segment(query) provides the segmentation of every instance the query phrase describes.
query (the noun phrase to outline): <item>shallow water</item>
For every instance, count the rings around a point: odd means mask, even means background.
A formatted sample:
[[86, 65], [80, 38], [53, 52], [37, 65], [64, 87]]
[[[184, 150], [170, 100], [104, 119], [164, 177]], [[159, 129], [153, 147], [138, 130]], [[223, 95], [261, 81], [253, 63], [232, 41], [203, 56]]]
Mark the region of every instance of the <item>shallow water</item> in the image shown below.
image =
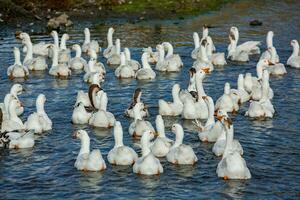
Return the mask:
[[[73, 74], [71, 80], [57, 80], [45, 73], [31, 74], [30, 79], [23, 82], [26, 92], [19, 97], [26, 107], [23, 119], [35, 110], [35, 99], [40, 92], [47, 96], [46, 110], [54, 125], [53, 130], [45, 135], [37, 136], [35, 148], [25, 150], [0, 150], [0, 181], [1, 199], [49, 199], [64, 198], [73, 199], [150, 198], [175, 198], [182, 199], [188, 197], [195, 199], [205, 198], [220, 199], [253, 199], [254, 195], [260, 199], [292, 199], [299, 198], [300, 155], [299, 136], [300, 107], [297, 103], [300, 99], [300, 70], [287, 68], [289, 74], [281, 78], [271, 77], [271, 86], [275, 93], [273, 103], [277, 112], [273, 119], [265, 121], [253, 121], [243, 116], [249, 104], [245, 104], [234, 118], [235, 137], [240, 140], [245, 152], [244, 157], [252, 174], [252, 179], [244, 181], [224, 181], [218, 178], [215, 171], [219, 160], [211, 151], [212, 144], [200, 143], [190, 121], [183, 121], [178, 118], [165, 119], [168, 137], [175, 137], [170, 131], [171, 124], [175, 122], [183, 123], [185, 130], [185, 144], [191, 144], [200, 161], [194, 166], [174, 166], [161, 159], [165, 172], [159, 176], [148, 177], [133, 175], [131, 167], [117, 167], [109, 165], [106, 171], [98, 173], [86, 173], [78, 171], [73, 166], [81, 144], [71, 137], [74, 130], [81, 128], [88, 130], [92, 148], [100, 148], [104, 157], [114, 145], [111, 131], [94, 130], [87, 126], [75, 126], [70, 123], [77, 90], [87, 90], [88, 86], [82, 80], [82, 74]], [[108, 27], [112, 26], [116, 28], [115, 38], [119, 37], [123, 47], [130, 47], [133, 58], [139, 60], [142, 47], [153, 46], [162, 41], [169, 41], [174, 44], [176, 53], [180, 54], [185, 65], [183, 70], [176, 74], [167, 74], [157, 73], [156, 80], [144, 82], [134, 80], [120, 81], [114, 77], [113, 69], [107, 66], [107, 76], [103, 87], [109, 98], [108, 108], [123, 125], [124, 133], [124, 143], [133, 147], [140, 152], [133, 144], [137, 142], [131, 139], [127, 131], [130, 121], [123, 113], [130, 103], [132, 93], [136, 87], [141, 87], [143, 92], [142, 100], [150, 106], [150, 120], [153, 124], [158, 111], [157, 102], [160, 98], [171, 100], [171, 88], [174, 83], [180, 83], [182, 88], [186, 88], [188, 83], [188, 70], [192, 64], [190, 54], [193, 48], [192, 32], [201, 30], [202, 24], [211, 24], [215, 26], [210, 32], [218, 51], [226, 51], [228, 30], [233, 25], [239, 27], [241, 37], [240, 41], [255, 40], [263, 41], [262, 49], [265, 49], [265, 35], [269, 29], [275, 31], [274, 44], [282, 62], [285, 63], [291, 52], [290, 39], [300, 39], [300, 17], [299, 13], [300, 1], [295, 0], [277, 1], [252, 1], [248, 0], [228, 5], [220, 11], [190, 19], [166, 21], [150, 21], [134, 24], [121, 20], [104, 21], [79, 19], [69, 31], [71, 39], [67, 45], [83, 41], [83, 26], [91, 27], [92, 37], [102, 40], [102, 47], [105, 43], [105, 35]], [[241, 65], [232, 64], [216, 70], [204, 80], [205, 92], [216, 100], [223, 92], [224, 83], [229, 82], [234, 88], [239, 73], [251, 72], [255, 74], [255, 68], [258, 57], [253, 57], [249, 63]], [[0, 98], [3, 99], [13, 82], [7, 80], [6, 69], [13, 61], [12, 47], [21, 45], [14, 38], [14, 28], [2, 27], [0, 35], [3, 39], [0, 44], [1, 80]], [[36, 34], [32, 37], [34, 42], [42, 40], [52, 41], [48, 34]], [[258, 27], [249, 27], [248, 22], [253, 19], [261, 19], [265, 25]], [[38, 32], [40, 27], [34, 27], [34, 32]], [[100, 61], [106, 61], [101, 56]]]

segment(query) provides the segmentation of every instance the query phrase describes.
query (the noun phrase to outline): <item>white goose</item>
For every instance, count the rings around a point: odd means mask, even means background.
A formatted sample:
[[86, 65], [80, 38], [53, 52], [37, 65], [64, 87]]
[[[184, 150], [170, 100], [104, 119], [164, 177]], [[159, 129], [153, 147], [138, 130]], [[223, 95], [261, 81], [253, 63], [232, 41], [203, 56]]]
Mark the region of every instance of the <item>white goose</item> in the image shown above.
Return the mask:
[[84, 103], [80, 102], [76, 104], [75, 103], [74, 109], [72, 115], [72, 123], [75, 124], [88, 124], [90, 118], [91, 118], [92, 115], [93, 114], [87, 111], [86, 110]]
[[146, 106], [141, 100], [141, 98], [142, 92], [140, 88], [136, 88], [138, 89], [135, 89], [133, 96], [132, 101], [128, 109], [126, 109], [125, 114], [125, 115], [129, 117], [134, 118], [134, 113], [133, 109], [136, 103], [141, 103], [141, 108], [140, 113], [142, 118], [149, 116], [149, 114], [148, 110]]
[[188, 88], [185, 90], [181, 90], [179, 94], [181, 102], [185, 102], [185, 99], [188, 98], [195, 100], [196, 100], [198, 95], [197, 94], [196, 83], [195, 79], [196, 69], [194, 68], [190, 68], [189, 71], [189, 76], [190, 78]]
[[107, 64], [112, 65], [120, 65], [121, 59], [120, 61], [120, 56], [121, 48], [120, 39], [116, 39], [115, 44], [115, 50], [114, 52], [111, 56], [107, 58]]
[[269, 60], [269, 67], [267, 67], [268, 70], [271, 75], [282, 75], [287, 74], [287, 72], [284, 65], [285, 64], [279, 63], [276, 62], [276, 57], [277, 53], [275, 48], [273, 47], [268, 48], [269, 52], [270, 50], [271, 58]]
[[293, 48], [293, 51], [291, 56], [289, 57], [287, 61], [287, 65], [288, 65], [294, 68], [300, 69], [300, 61], [299, 48], [299, 44], [297, 40], [293, 40], [292, 39], [291, 44]]
[[151, 47], [146, 47], [148, 48], [143, 48], [143, 53], [146, 53], [144, 52], [148, 53], [149, 57], [148, 55], [148, 62], [152, 64], [156, 64], [158, 61], [159, 57], [159, 53], [157, 51], [155, 52], [154, 53]]
[[154, 133], [155, 131], [153, 127], [149, 121], [146, 121], [142, 119], [140, 111], [143, 105], [139, 102], [140, 103], [136, 103], [133, 109], [134, 115], [134, 121], [130, 124], [129, 129], [128, 131], [131, 136], [136, 137], [141, 137], [144, 132], [146, 131], [150, 131]]
[[[50, 35], [52, 36], [54, 44], [53, 42], [53, 45], [55, 45], [59, 51], [60, 46], [59, 48], [59, 37], [57, 31], [53, 30], [54, 31], [51, 31]], [[53, 50], [50, 49], [49, 52], [49, 57], [52, 58], [53, 56]]]
[[114, 133], [113, 131], [115, 143], [114, 148], [110, 150], [107, 157], [109, 163], [115, 165], [131, 165], [135, 163], [138, 158], [138, 156], [136, 152], [130, 147], [123, 144], [123, 132], [121, 123], [118, 121], [116, 121], [114, 127]]
[[210, 38], [211, 39], [211, 43], [212, 51], [216, 51], [216, 49], [214, 43], [212, 41], [211, 37], [209, 35], [209, 30], [207, 25], [204, 25], [202, 28], [202, 37], [200, 42], [201, 44], [203, 40], [206, 39]]
[[131, 57], [131, 54], [129, 48], [124, 48], [124, 51], [126, 59], [126, 63], [135, 71], [136, 71], [141, 68], [141, 66], [139, 62], [135, 60], [134, 61]]
[[[271, 54], [269, 50], [268, 50], [270, 47], [274, 47], [275, 48], [273, 45], [273, 39], [274, 35], [273, 31], [269, 31], [267, 34], [266, 41], [267, 46], [267, 50], [265, 52], [263, 52], [260, 58], [260, 60], [265, 59], [270, 60], [271, 58]], [[279, 57], [276, 51], [275, 60], [277, 64], [279, 61]]]
[[121, 54], [121, 59], [120, 57], [121, 61], [120, 66], [118, 66], [118, 67], [115, 71], [115, 76], [120, 79], [125, 78], [123, 79], [128, 78], [135, 78], [135, 73], [133, 68], [127, 63], [126, 64], [126, 59], [125, 54], [123, 51]]
[[156, 74], [152, 69], [148, 62], [148, 60], [149, 54], [146, 52], [145, 51], [142, 55], [142, 59], [141, 57], [142, 63], [142, 68], [137, 71], [136, 74], [136, 79], [141, 80], [151, 79], [155, 79], [156, 75]]
[[69, 35], [65, 33], [66, 34], [63, 34], [61, 38], [61, 42], [59, 48], [59, 53], [58, 62], [61, 63], [69, 63], [69, 62], [71, 58], [71, 56], [70, 49], [66, 47], [66, 41], [69, 40]]
[[166, 137], [165, 132], [165, 127], [163, 119], [161, 115], [157, 115], [156, 118], [156, 128], [158, 136], [151, 144], [151, 152], [157, 157], [163, 157], [167, 155], [173, 142], [173, 141]]
[[30, 70], [34, 70], [36, 71], [41, 70], [45, 70], [49, 67], [48, 66], [46, 62], [45, 57], [41, 56], [39, 56], [35, 58], [33, 56], [33, 46], [31, 41], [30, 38], [27, 33], [22, 33], [21, 32], [20, 37], [22, 40], [22, 44], [26, 46], [27, 50], [26, 56], [25, 57], [23, 61], [23, 65], [27, 67]]
[[240, 103], [244, 103], [250, 100], [250, 96], [246, 90], [245, 91], [244, 82], [244, 76], [243, 74], [239, 74], [237, 82], [237, 89], [231, 89], [231, 96], [235, 94], [232, 93], [236, 93], [239, 97], [240, 101]]
[[197, 60], [193, 63], [193, 68], [194, 68], [198, 71], [202, 69], [207, 70], [210, 72], [212, 72], [214, 69], [214, 67], [210, 59], [208, 58], [207, 51], [206, 49], [208, 44], [206, 39], [203, 39], [200, 45], [200, 51], [198, 52], [198, 56]]
[[[269, 88], [270, 88], [269, 84], [269, 80], [270, 79], [266, 78], [262, 80], [262, 98], [258, 101], [253, 101], [251, 102], [248, 110], [245, 114], [245, 116], [249, 116], [251, 118], [273, 118], [273, 116], [275, 112], [274, 108], [269, 98]], [[265, 76], [268, 76], [269, 74], [265, 69], [264, 72]]]
[[[223, 130], [222, 129], [222, 125], [219, 121], [215, 122], [214, 115], [214, 103], [212, 98], [208, 96], [203, 96], [202, 98], [204, 99], [207, 105], [209, 114], [208, 118], [204, 126], [202, 126], [196, 119], [196, 125], [199, 130], [198, 135], [199, 139], [203, 142], [215, 142], [221, 134]], [[224, 112], [224, 111], [221, 110], [217, 112], [217, 117], [222, 117]]]
[[24, 110], [24, 105], [23, 107], [22, 103], [18, 97], [18, 95], [21, 95], [23, 93], [24, 89], [22, 85], [20, 84], [14, 84], [11, 88], [9, 93], [5, 95], [4, 101], [5, 111], [8, 112], [10, 103], [13, 99], [17, 100], [18, 102], [16, 109], [16, 114], [19, 116], [23, 114]]
[[20, 102], [18, 100], [14, 99], [12, 99], [9, 104], [8, 111], [8, 117], [4, 119], [3, 120], [1, 128], [1, 132], [3, 133], [4, 132], [21, 131], [24, 131], [25, 129], [25, 127], [21, 119], [17, 116], [16, 109], [16, 108], [20, 106]]
[[[47, 44], [44, 42], [40, 42], [36, 44], [33, 44], [32, 48], [33, 54], [38, 56], [47, 57], [49, 53], [49, 49], [48, 48], [49, 44]], [[28, 50], [26, 46], [24, 46], [23, 49], [23, 53], [27, 53]], [[23, 32], [23, 37], [24, 36], [30, 38], [29, 34]], [[19, 33], [21, 34], [16, 37], [20, 37], [22, 40], [21, 35], [22, 33]]]
[[25, 123], [26, 130], [34, 130], [34, 133], [40, 133], [51, 130], [52, 128], [52, 122], [46, 113], [44, 107], [45, 101], [46, 103], [46, 98], [44, 94], [39, 94], [36, 100], [36, 109], [37, 111], [30, 115]]
[[239, 38], [239, 32], [237, 27], [231, 27], [230, 32], [229, 39], [230, 37], [230, 44], [228, 47], [228, 58], [235, 61], [244, 61], [244, 62], [249, 60], [249, 55], [255, 54], [259, 54], [260, 52], [260, 48], [258, 47], [260, 44], [260, 42], [256, 41], [248, 41], [241, 44], [237, 46]]
[[29, 73], [28, 68], [21, 63], [20, 56], [20, 52], [19, 48], [15, 47], [14, 46], [14, 51], [13, 49], [15, 60], [14, 64], [8, 67], [7, 71], [7, 75], [10, 80], [13, 80], [15, 78], [23, 78], [27, 79], [29, 75]]
[[249, 170], [244, 159], [241, 157], [240, 153], [236, 151], [232, 148], [233, 146], [233, 129], [231, 130], [232, 123], [230, 119], [225, 117], [224, 122], [224, 126], [226, 133], [226, 142], [225, 149], [223, 154], [222, 159], [219, 163], [216, 172], [218, 176], [218, 177], [222, 177], [224, 180], [231, 179], [250, 179], [251, 175]]
[[70, 60], [69, 67], [73, 70], [81, 70], [87, 68], [87, 61], [83, 58], [81, 56], [81, 48], [78, 44], [74, 44], [72, 47], [72, 51], [73, 49], [76, 53], [75, 57]]
[[97, 41], [96, 40], [92, 40], [91, 42], [90, 36], [90, 32], [89, 28], [85, 28], [84, 31], [85, 38], [84, 42], [82, 46], [82, 51], [85, 53], [87, 53], [89, 49], [93, 49], [97, 54], [101, 50]]
[[208, 117], [208, 110], [207, 106], [202, 97], [203, 96], [207, 96], [203, 88], [202, 82], [205, 77], [205, 74], [208, 72], [204, 70], [200, 70], [196, 72], [196, 83], [197, 95], [197, 99], [196, 103], [193, 99], [187, 98], [184, 99], [183, 106], [182, 117], [185, 119], [207, 119]]
[[103, 55], [105, 58], [109, 58], [110, 57], [114, 54], [115, 54], [116, 49], [114, 44], [113, 43], [113, 36], [114, 30], [111, 26], [108, 30], [107, 37], [107, 41], [108, 45], [106, 49], [104, 50]]
[[166, 102], [165, 100], [161, 99], [160, 98], [158, 102], [159, 108], [159, 114], [163, 116], [177, 116], [181, 115], [181, 114], [183, 110], [183, 104], [181, 101], [179, 96], [180, 88], [179, 84], [174, 84], [172, 90], [172, 92], [173, 102]]
[[222, 66], [227, 64], [225, 57], [225, 53], [213, 53], [213, 42], [211, 38], [211, 37], [208, 36], [206, 39], [207, 41], [207, 48], [206, 46], [207, 55], [209, 59], [213, 65]]
[[198, 54], [200, 50], [200, 41], [199, 34], [196, 32], [194, 32], [193, 35], [194, 44], [194, 48], [191, 54], [191, 57], [196, 60], [198, 56]]
[[194, 165], [198, 160], [198, 159], [193, 150], [191, 146], [183, 144], [184, 132], [182, 126], [179, 124], [173, 124], [172, 127], [172, 132], [175, 133], [176, 137], [176, 139], [169, 152], [166, 157], [168, 161], [174, 164], [185, 165]]
[[[166, 50], [167, 48], [167, 53], [165, 59], [168, 62], [172, 63], [175, 66], [172, 66], [173, 70], [171, 71], [178, 71], [183, 67], [183, 63], [179, 54], [174, 54], [173, 52], [174, 50], [172, 44], [168, 42], [163, 42], [162, 45]], [[171, 67], [170, 65], [169, 69]]]
[[[222, 132], [220, 136], [219, 136], [212, 149], [213, 153], [217, 156], [222, 156], [225, 150], [227, 138], [226, 135], [226, 131], [223, 125], [225, 123], [224, 120], [228, 120], [228, 115], [223, 115], [223, 116], [218, 118], [219, 123], [222, 125]], [[234, 139], [233, 138], [231, 149], [232, 147], [231, 151], [235, 151], [239, 153], [241, 155], [243, 155], [243, 149], [241, 145], [238, 140]], [[229, 131], [233, 136], [234, 132], [233, 125], [231, 125], [227, 131]]]
[[106, 128], [110, 128], [114, 126], [116, 120], [115, 119], [114, 115], [110, 112], [107, 111], [107, 105], [108, 101], [107, 94], [104, 92], [103, 92], [100, 99], [98, 106], [99, 110], [95, 113], [94, 112], [92, 116], [89, 120], [89, 124], [94, 127]]
[[239, 109], [238, 103], [236, 102], [235, 102], [230, 93], [230, 84], [227, 82], [226, 81], [224, 88], [224, 94], [220, 97], [219, 98], [216, 102], [215, 106], [215, 110], [224, 110], [225, 112], [234, 113], [238, 111]]
[[81, 147], [75, 163], [73, 166], [79, 170], [86, 171], [101, 171], [106, 169], [106, 165], [104, 160], [99, 149], [96, 149], [91, 152], [90, 151], [90, 140], [89, 136], [87, 132], [83, 130], [78, 130], [73, 134], [73, 138], [82, 140], [81, 141]]
[[58, 60], [58, 54], [59, 50], [58, 49], [55, 45], [50, 45], [50, 47], [52, 50], [53, 54], [52, 61], [52, 65], [49, 71], [49, 74], [56, 77], [61, 78], [66, 78], [70, 76], [71, 76], [71, 71], [67, 65], [66, 63], [59, 63]]
[[30, 132], [8, 132], [0, 133], [0, 147], [4, 148], [15, 149], [32, 148], [34, 145], [35, 144], [34, 135], [32, 131], [28, 131]]
[[95, 68], [95, 66], [96, 60], [93, 58], [91, 58], [88, 63], [88, 70], [86, 70], [87, 72], [85, 73], [83, 78], [84, 82], [91, 83], [94, 81], [92, 80], [96, 78], [94, 77], [98, 77], [99, 81], [95, 84], [101, 84], [99, 83], [104, 82], [105, 76], [102, 72]]
[[[103, 77], [106, 73], [106, 70], [104, 64], [102, 62], [98, 62], [98, 57], [96, 52], [94, 51], [96, 50], [91, 49], [89, 50], [88, 51], [88, 55], [90, 56], [90, 60], [94, 60], [95, 61], [93, 69], [94, 67], [95, 71], [102, 73]], [[88, 72], [88, 68], [85, 68], [85, 71]]]
[[138, 174], [149, 175], [158, 175], [162, 173], [163, 173], [163, 168], [159, 160], [153, 154], [150, 149], [150, 140], [153, 136], [153, 134], [152, 132], [148, 130], [143, 133], [141, 138], [142, 156], [137, 159], [133, 166], [133, 172]]

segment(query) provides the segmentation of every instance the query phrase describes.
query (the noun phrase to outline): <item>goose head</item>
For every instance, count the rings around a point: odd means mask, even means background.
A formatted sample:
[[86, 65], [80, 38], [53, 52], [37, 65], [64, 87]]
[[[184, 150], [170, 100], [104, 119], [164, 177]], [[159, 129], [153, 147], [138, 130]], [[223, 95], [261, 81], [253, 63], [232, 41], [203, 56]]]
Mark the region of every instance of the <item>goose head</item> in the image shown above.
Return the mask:
[[199, 48], [200, 44], [199, 34], [196, 32], [193, 33], [193, 38], [195, 47], [196, 48], [194, 49]]
[[184, 132], [182, 126], [179, 124], [173, 124], [171, 129], [174, 134], [176, 135], [176, 139], [174, 145], [175, 147], [181, 145], [183, 141], [184, 136]]
[[136, 88], [138, 89], [135, 89], [133, 96], [133, 101], [135, 105], [137, 103], [140, 102], [140, 100], [142, 92], [140, 88]]
[[239, 32], [237, 27], [231, 27], [230, 32], [230, 36], [231, 36], [233, 40], [238, 41], [239, 37]]
[[206, 38], [207, 37], [209, 33], [208, 26], [207, 25], [203, 25], [202, 30], [203, 30], [202, 37], [202, 38]]
[[131, 54], [129, 48], [124, 48], [124, 51], [127, 62], [128, 61], [132, 60], [131, 59]]
[[22, 85], [20, 84], [14, 84], [10, 90], [10, 93], [14, 95], [15, 96], [22, 94], [23, 91], [25, 91]]
[[78, 130], [73, 133], [73, 137], [74, 139], [78, 139], [82, 140], [89, 139], [88, 133], [84, 130]]
[[192, 68], [189, 69], [189, 74], [190, 78], [194, 77], [196, 73], [196, 69], [192, 67]]
[[226, 118], [228, 118], [228, 115], [226, 111], [222, 110], [218, 110], [216, 114], [216, 116], [217, 120], [221, 122]]
[[89, 28], [85, 28], [84, 31], [85, 39], [88, 39], [89, 41], [90, 36], [90, 32]]
[[291, 55], [295, 56], [299, 56], [299, 44], [297, 40], [293, 40], [292, 39], [291, 44], [293, 48], [293, 54]]
[[267, 39], [266, 43], [267, 41], [267, 46], [268, 48], [273, 46], [273, 40], [274, 32], [273, 31], [269, 31], [267, 35]]
[[238, 90], [244, 90], [244, 75], [243, 74], [239, 74], [237, 84]]
[[146, 131], [142, 134], [141, 141], [142, 153], [142, 157], [144, 157], [148, 155], [150, 152], [151, 154], [151, 151], [149, 147], [150, 143], [150, 141], [153, 137], [154, 139], [154, 133], [152, 131], [148, 130]]
[[227, 81], [224, 86], [224, 94], [229, 95], [230, 93], [230, 85]]

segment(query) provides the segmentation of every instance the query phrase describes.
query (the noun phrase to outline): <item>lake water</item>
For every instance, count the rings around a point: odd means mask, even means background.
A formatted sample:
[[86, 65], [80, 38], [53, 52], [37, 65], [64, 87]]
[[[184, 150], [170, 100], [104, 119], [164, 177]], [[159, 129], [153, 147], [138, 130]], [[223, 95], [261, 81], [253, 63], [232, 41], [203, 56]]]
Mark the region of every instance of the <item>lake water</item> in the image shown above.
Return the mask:
[[[37, 137], [35, 148], [25, 150], [0, 150], [0, 183], [1, 199], [112, 199], [116, 198], [127, 199], [154, 199], [158, 198], [193, 199], [278, 199], [300, 199], [300, 130], [300, 105], [300, 70], [287, 68], [288, 74], [283, 77], [271, 77], [270, 84], [275, 93], [273, 104], [276, 110], [275, 118], [265, 121], [253, 121], [243, 116], [249, 105], [245, 104], [233, 119], [236, 137], [241, 143], [244, 149], [244, 156], [253, 178], [249, 180], [225, 181], [217, 177], [216, 168], [220, 158], [215, 157], [211, 150], [212, 144], [201, 143], [189, 121], [183, 121], [179, 118], [171, 118], [165, 119], [168, 137], [174, 137], [170, 130], [171, 123], [178, 122], [184, 125], [185, 133], [184, 143], [191, 145], [200, 161], [194, 166], [175, 166], [168, 163], [165, 159], [161, 160], [165, 172], [159, 176], [147, 177], [134, 174], [131, 167], [119, 167], [108, 165], [107, 171], [96, 173], [89, 173], [78, 171], [73, 167], [80, 146], [79, 141], [72, 139], [72, 131], [83, 128], [87, 130], [91, 138], [91, 148], [99, 148], [106, 160], [107, 153], [114, 145], [112, 131], [93, 130], [88, 126], [75, 126], [70, 123], [77, 90], [87, 90], [88, 86], [82, 80], [83, 74], [73, 74], [70, 80], [56, 80], [45, 72], [38, 74], [31, 74], [30, 79], [22, 82], [27, 91], [19, 97], [27, 109], [21, 119], [25, 120], [29, 114], [35, 111], [35, 99], [39, 93], [44, 93], [47, 98], [45, 109], [54, 124], [53, 131]], [[228, 31], [233, 24], [240, 29], [240, 41], [258, 40], [263, 42], [262, 50], [266, 49], [265, 36], [269, 29], [275, 32], [274, 44], [282, 62], [285, 63], [291, 52], [290, 39], [300, 39], [300, 0], [285, 0], [273, 1], [269, 0], [255, 1], [247, 0], [228, 5], [219, 11], [183, 20], [159, 21], [148, 21], [137, 23], [131, 23], [124, 20], [86, 20], [78, 19], [74, 21], [74, 26], [67, 31], [70, 35], [68, 46], [75, 43], [83, 44], [83, 27], [90, 27], [92, 37], [101, 41], [102, 46], [106, 45], [106, 31], [112, 25], [116, 30], [114, 38], [120, 38], [122, 46], [131, 48], [132, 58], [140, 60], [142, 47], [153, 46], [164, 41], [170, 41], [175, 47], [175, 52], [180, 54], [184, 63], [184, 68], [180, 73], [170, 74], [157, 73], [157, 78], [152, 81], [143, 82], [134, 80], [120, 81], [114, 77], [113, 69], [107, 66], [107, 74], [103, 89], [107, 92], [109, 99], [108, 108], [123, 125], [124, 133], [124, 143], [133, 147], [140, 153], [127, 131], [131, 120], [124, 116], [124, 111], [130, 103], [132, 93], [136, 87], [141, 87], [143, 92], [142, 99], [150, 108], [150, 121], [154, 124], [155, 117], [158, 112], [158, 99], [171, 100], [171, 88], [176, 82], [186, 89], [188, 82], [188, 70], [192, 65], [190, 54], [193, 49], [192, 32], [197, 31], [201, 33], [203, 23], [215, 26], [209, 31], [219, 52], [224, 52], [228, 44]], [[206, 93], [216, 100], [223, 92], [224, 83], [229, 82], [234, 88], [239, 73], [251, 72], [255, 75], [255, 68], [258, 57], [253, 57], [250, 62], [242, 65], [231, 64], [217, 69], [205, 79], [204, 86]], [[0, 32], [0, 66], [0, 100], [4, 97], [14, 83], [6, 78], [6, 68], [13, 63], [12, 47], [21, 45], [14, 37], [16, 29], [2, 25]], [[52, 41], [51, 37], [45, 33], [39, 33], [39, 26], [28, 27], [23, 30], [28, 31], [33, 28], [32, 42], [45, 41]], [[253, 19], [263, 20], [263, 26], [251, 27], [247, 24]], [[106, 61], [101, 56], [100, 61]]]

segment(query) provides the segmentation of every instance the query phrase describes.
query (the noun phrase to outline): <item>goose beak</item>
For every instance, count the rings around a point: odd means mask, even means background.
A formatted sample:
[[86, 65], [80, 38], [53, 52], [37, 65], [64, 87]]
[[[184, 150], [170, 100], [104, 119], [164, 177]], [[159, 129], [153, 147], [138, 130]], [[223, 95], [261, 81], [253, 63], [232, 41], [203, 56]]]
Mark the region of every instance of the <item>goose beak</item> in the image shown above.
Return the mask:
[[157, 132], [154, 132], [153, 134], [156, 138], [159, 134]]
[[74, 139], [77, 139], [77, 132], [74, 132], [72, 135], [73, 140]]
[[208, 67], [206, 67], [202, 69], [205, 73], [205, 74], [209, 74], [210, 70]]
[[221, 121], [223, 118], [223, 116], [217, 116], [219, 115], [216, 116], [217, 120]]

